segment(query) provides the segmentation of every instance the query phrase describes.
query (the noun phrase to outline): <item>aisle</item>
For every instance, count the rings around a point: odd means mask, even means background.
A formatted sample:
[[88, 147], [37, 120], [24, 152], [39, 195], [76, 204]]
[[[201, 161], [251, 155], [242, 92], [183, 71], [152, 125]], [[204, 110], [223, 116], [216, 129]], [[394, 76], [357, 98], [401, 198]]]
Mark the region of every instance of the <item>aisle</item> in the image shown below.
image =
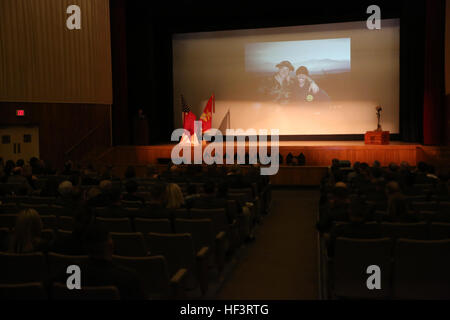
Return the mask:
[[319, 189], [286, 190], [273, 190], [273, 206], [272, 213], [264, 219], [264, 223], [258, 227], [257, 240], [244, 248], [234, 269], [230, 274], [216, 297], [218, 299], [318, 299], [319, 294], [317, 248], [317, 234], [315, 230], [315, 223], [318, 209]]

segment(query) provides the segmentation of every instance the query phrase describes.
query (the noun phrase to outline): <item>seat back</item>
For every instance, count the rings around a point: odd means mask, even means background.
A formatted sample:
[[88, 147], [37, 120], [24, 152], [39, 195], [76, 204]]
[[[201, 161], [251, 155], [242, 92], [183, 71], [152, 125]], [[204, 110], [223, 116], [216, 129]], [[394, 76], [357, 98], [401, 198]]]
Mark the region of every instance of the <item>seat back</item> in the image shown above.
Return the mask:
[[14, 284], [0, 284], [0, 300], [47, 300], [48, 296], [46, 291], [42, 283], [38, 282], [30, 282], [32, 283]]
[[431, 226], [430, 235], [430, 239], [435, 240], [450, 239], [450, 223], [432, 223]]
[[[334, 293], [337, 297], [370, 299], [377, 298], [388, 298], [391, 292], [391, 264], [392, 240], [388, 238], [372, 239], [354, 239], [337, 237], [335, 245], [335, 251], [333, 267]], [[368, 279], [371, 275], [368, 271], [368, 267], [373, 265], [378, 266], [381, 272], [381, 289], [369, 290], [367, 286]]]
[[428, 239], [429, 235], [428, 234], [428, 227], [427, 223], [423, 222], [417, 223], [392, 223], [384, 222], [381, 224], [383, 236], [390, 237], [394, 239], [403, 238], [411, 239], [424, 240]]
[[0, 217], [0, 227], [7, 228], [11, 229], [15, 227], [16, 220], [17, 216], [17, 214], [1, 214]]
[[430, 241], [419, 240], [399, 239], [396, 244], [395, 253], [394, 288], [393, 287], [394, 298], [401, 299], [450, 299], [450, 240], [428, 240]]
[[147, 250], [143, 235], [139, 232], [133, 233], [121, 233], [111, 232], [110, 234], [114, 244], [114, 254], [116, 255], [132, 257], [141, 257], [147, 255]]
[[0, 252], [7, 251], [9, 247], [10, 232], [11, 232], [9, 228], [0, 228]]
[[195, 252], [198, 252], [201, 248], [206, 246], [210, 248], [214, 248], [215, 242], [214, 243], [215, 237], [213, 230], [212, 223], [211, 219], [175, 219], [175, 233], [186, 233], [191, 234], [194, 244]]
[[103, 218], [97, 217], [95, 221], [104, 227], [104, 228], [110, 232], [114, 232], [127, 233], [133, 232], [129, 218]]
[[148, 248], [151, 256], [156, 255], [163, 255], [166, 259], [168, 266], [169, 276], [173, 276], [178, 270], [183, 268], [187, 269], [189, 273], [192, 273], [195, 265], [195, 257], [193, 241], [191, 235], [186, 233], [182, 234], [171, 234], [149, 233], [146, 235]]
[[41, 282], [45, 280], [46, 271], [44, 255], [41, 253], [34, 253], [20, 254], [0, 252], [0, 283], [5, 284], [14, 284], [32, 282]]
[[75, 265], [80, 266], [85, 265], [88, 260], [88, 256], [77, 256], [65, 255], [52, 252], [48, 252], [47, 259], [48, 269], [50, 276], [57, 276], [61, 274], [65, 274], [67, 267], [71, 265]]
[[65, 284], [55, 283], [52, 288], [52, 298], [55, 300], [119, 300], [120, 298], [119, 292], [117, 288], [113, 286], [84, 287], [79, 290], [69, 290]]
[[64, 230], [70, 231], [73, 230], [74, 222], [73, 218], [69, 216], [59, 216], [58, 219], [58, 228]]
[[57, 240], [62, 242], [65, 243], [71, 239], [72, 237], [72, 231], [59, 229], [56, 232], [56, 238]]
[[438, 210], [439, 212], [443, 214], [447, 214], [450, 215], [450, 201], [442, 201], [439, 203]]
[[190, 213], [187, 209], [183, 208], [178, 209], [172, 210], [172, 216], [175, 220], [177, 218], [186, 219], [191, 217]]
[[212, 221], [213, 229], [214, 234], [217, 234], [223, 231], [223, 232], [227, 233], [228, 229], [228, 219], [224, 208], [220, 208], [218, 209], [191, 209], [191, 215], [193, 219], [209, 219]]
[[113, 256], [114, 263], [120, 266], [131, 269], [136, 271], [142, 282], [144, 290], [148, 298], [155, 299], [165, 299], [169, 298], [170, 292], [168, 267], [164, 256], [159, 255], [148, 257], [132, 257], [116, 256]]
[[121, 203], [122, 206], [126, 208], [139, 208], [143, 207], [143, 203], [140, 201], [132, 201], [122, 200]]
[[171, 233], [173, 232], [170, 220], [168, 219], [153, 219], [135, 218], [134, 221], [135, 228], [136, 232], [142, 232], [143, 234], [151, 232], [158, 233]]
[[433, 201], [412, 201], [410, 205], [412, 210], [419, 211], [437, 211], [438, 207], [438, 206], [437, 202]]
[[16, 214], [20, 211], [18, 206], [17, 206], [15, 202], [5, 202], [0, 205], [0, 214]]
[[57, 221], [57, 217], [54, 215], [40, 215], [43, 225], [44, 228], [49, 229], [57, 229], [58, 225]]

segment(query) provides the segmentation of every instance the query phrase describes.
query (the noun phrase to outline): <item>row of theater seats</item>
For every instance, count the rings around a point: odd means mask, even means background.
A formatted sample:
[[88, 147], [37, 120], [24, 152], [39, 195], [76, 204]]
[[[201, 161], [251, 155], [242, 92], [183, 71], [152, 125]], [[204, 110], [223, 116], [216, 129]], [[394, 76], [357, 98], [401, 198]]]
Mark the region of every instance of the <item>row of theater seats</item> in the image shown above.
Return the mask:
[[[254, 205], [249, 205], [250, 219], [246, 219], [240, 214], [230, 223], [227, 216], [227, 208], [217, 209], [185, 209], [171, 210], [167, 218], [153, 219], [134, 217], [106, 218], [108, 208], [93, 208], [94, 219], [110, 231], [114, 242], [114, 262], [130, 267], [138, 272], [145, 284], [147, 296], [154, 299], [183, 298], [187, 290], [199, 288], [204, 295], [207, 291], [211, 271], [219, 277], [225, 265], [226, 256], [231, 254], [242, 243], [249, 233], [250, 226], [264, 210], [261, 209], [258, 196], [250, 196], [252, 190], [249, 188], [235, 195], [243, 202], [248, 201]], [[55, 205], [53, 201], [36, 197], [25, 199], [11, 197], [1, 205], [3, 212], [0, 216], [0, 242], [5, 251], [14, 228], [16, 215], [17, 210], [23, 208], [35, 208], [40, 212], [46, 213], [41, 216], [44, 225], [43, 238], [62, 243], [71, 238], [73, 219], [63, 206]], [[1, 292], [18, 292], [22, 290], [33, 292], [43, 292], [39, 288], [43, 287], [47, 298], [69, 298], [73, 296], [70, 292], [61, 292], [64, 286], [55, 291], [55, 286], [46, 282], [51, 272], [45, 277], [23, 277], [28, 271], [25, 266], [36, 264], [31, 261], [25, 262], [29, 255], [17, 255], [5, 253], [1, 255], [5, 263], [1, 262], [4, 277], [0, 280]], [[56, 257], [66, 260], [65, 265], [69, 265], [83, 258], [63, 255], [56, 253], [49, 253], [48, 257], [39, 258], [47, 264], [47, 269], [51, 267]], [[129, 206], [122, 209], [128, 214], [147, 209], [139, 206]], [[111, 293], [111, 288], [86, 288], [91, 292], [84, 297], [90, 297], [97, 289]]]
[[[331, 298], [360, 299], [450, 299], [450, 239], [440, 240], [424, 240], [398, 239], [394, 242], [392, 238], [362, 239], [340, 238], [336, 238], [334, 258], [329, 258], [327, 264]], [[368, 283], [376, 283], [368, 278], [375, 272], [367, 268], [371, 266], [379, 267], [380, 285], [379, 289], [369, 289]]]
[[[366, 238], [374, 238], [389, 237], [395, 239], [404, 238], [418, 240], [435, 240], [450, 239], [450, 223], [431, 223], [422, 221], [424, 222], [410, 223], [386, 222], [377, 223], [379, 222], [372, 222], [361, 225], [361, 234]], [[343, 232], [349, 224], [345, 222], [337, 222], [332, 229], [332, 233], [339, 235], [345, 232]], [[330, 236], [325, 233], [324, 238], [326, 239]]]
[[[351, 237], [341, 236], [350, 224], [346, 222], [336, 222], [329, 233], [323, 234], [320, 238], [320, 252], [322, 264], [321, 268], [324, 297], [330, 299], [338, 298], [351, 299], [450, 299], [450, 233], [450, 223], [432, 223], [423, 221], [416, 223], [408, 223], [372, 222], [361, 224], [357, 230], [352, 229], [353, 234], [347, 232]], [[370, 275], [366, 269], [372, 265], [379, 266], [381, 271], [381, 290], [369, 290], [366, 282]]]
[[[97, 299], [108, 300], [121, 298], [116, 287], [84, 287], [80, 290], [68, 290], [66, 284], [52, 281], [60, 273], [65, 270], [71, 265], [78, 265], [82, 269], [88, 258], [87, 256], [75, 256], [58, 254], [53, 252], [46, 254], [41, 253], [19, 254], [6, 253], [0, 252], [0, 299], [76, 299], [93, 300]], [[189, 279], [188, 268], [179, 268], [175, 273], [171, 272], [165, 256], [159, 255], [136, 257], [129, 257], [114, 255], [113, 262], [118, 265], [135, 270], [139, 276], [146, 296], [150, 299], [177, 299], [186, 298], [185, 291], [185, 284]]]

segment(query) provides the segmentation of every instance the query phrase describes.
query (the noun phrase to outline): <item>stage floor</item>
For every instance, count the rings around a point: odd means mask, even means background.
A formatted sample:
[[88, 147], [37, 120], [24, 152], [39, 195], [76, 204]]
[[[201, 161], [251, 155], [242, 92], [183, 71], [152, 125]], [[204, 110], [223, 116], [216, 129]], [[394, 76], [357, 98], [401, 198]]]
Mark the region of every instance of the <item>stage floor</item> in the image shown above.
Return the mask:
[[[450, 148], [442, 147], [424, 146], [420, 144], [393, 141], [388, 145], [365, 145], [363, 141], [279, 141], [279, 153], [285, 158], [290, 153], [296, 157], [302, 152], [306, 159], [306, 166], [289, 166], [281, 164], [277, 175], [271, 177], [271, 181], [275, 184], [284, 185], [317, 185], [334, 158], [341, 160], [349, 160], [352, 164], [356, 161], [364, 162], [371, 164], [376, 160], [381, 162], [381, 165], [386, 166], [393, 162], [398, 164], [405, 161], [414, 167], [420, 160], [435, 164], [438, 167], [449, 167]], [[132, 165], [136, 167], [136, 171], [141, 175], [145, 174], [146, 165], [158, 163], [159, 158], [170, 159], [175, 143], [149, 146], [117, 146], [111, 148], [97, 158], [97, 163], [113, 165], [115, 174], [122, 176], [128, 166]], [[245, 146], [246, 152], [253, 144], [246, 142]], [[194, 151], [192, 146], [191, 151], [191, 159], [193, 159]], [[239, 144], [235, 143], [235, 152]], [[206, 144], [201, 146], [204, 150]], [[270, 143], [267, 149], [271, 149]]]
[[[387, 165], [392, 162], [399, 163], [406, 160], [411, 166], [424, 159], [424, 153], [434, 152], [433, 147], [425, 147], [419, 144], [409, 143], [394, 141], [387, 145], [365, 145], [363, 141], [279, 141], [279, 152], [284, 158], [290, 153], [297, 157], [302, 152], [306, 158], [306, 164], [310, 166], [329, 166], [334, 158], [343, 160], [366, 162], [371, 164], [376, 160], [380, 161], [382, 165]], [[137, 165], [145, 165], [151, 163], [157, 164], [159, 158], [171, 158], [171, 152], [176, 143], [148, 146], [118, 146], [110, 149], [99, 157], [99, 160], [114, 165], [124, 165], [128, 164]], [[258, 146], [253, 143], [245, 142], [245, 148], [247, 152], [249, 147]], [[235, 149], [242, 145], [242, 143], [235, 143]], [[194, 154], [194, 146], [191, 150], [192, 157]], [[205, 148], [209, 144], [203, 144], [201, 148]], [[268, 142], [268, 151], [272, 146]], [[225, 152], [225, 142], [224, 144], [224, 154]]]

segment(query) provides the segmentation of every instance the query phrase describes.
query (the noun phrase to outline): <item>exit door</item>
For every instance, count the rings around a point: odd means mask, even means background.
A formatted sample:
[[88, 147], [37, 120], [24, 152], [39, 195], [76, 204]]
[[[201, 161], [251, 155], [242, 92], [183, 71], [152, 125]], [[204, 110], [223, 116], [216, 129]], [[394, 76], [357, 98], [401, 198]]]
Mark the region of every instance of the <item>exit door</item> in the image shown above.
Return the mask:
[[22, 158], [26, 162], [30, 160], [31, 157], [35, 157], [39, 158], [39, 127], [20, 127], [0, 127], [0, 155], [5, 161], [10, 160], [16, 161]]

